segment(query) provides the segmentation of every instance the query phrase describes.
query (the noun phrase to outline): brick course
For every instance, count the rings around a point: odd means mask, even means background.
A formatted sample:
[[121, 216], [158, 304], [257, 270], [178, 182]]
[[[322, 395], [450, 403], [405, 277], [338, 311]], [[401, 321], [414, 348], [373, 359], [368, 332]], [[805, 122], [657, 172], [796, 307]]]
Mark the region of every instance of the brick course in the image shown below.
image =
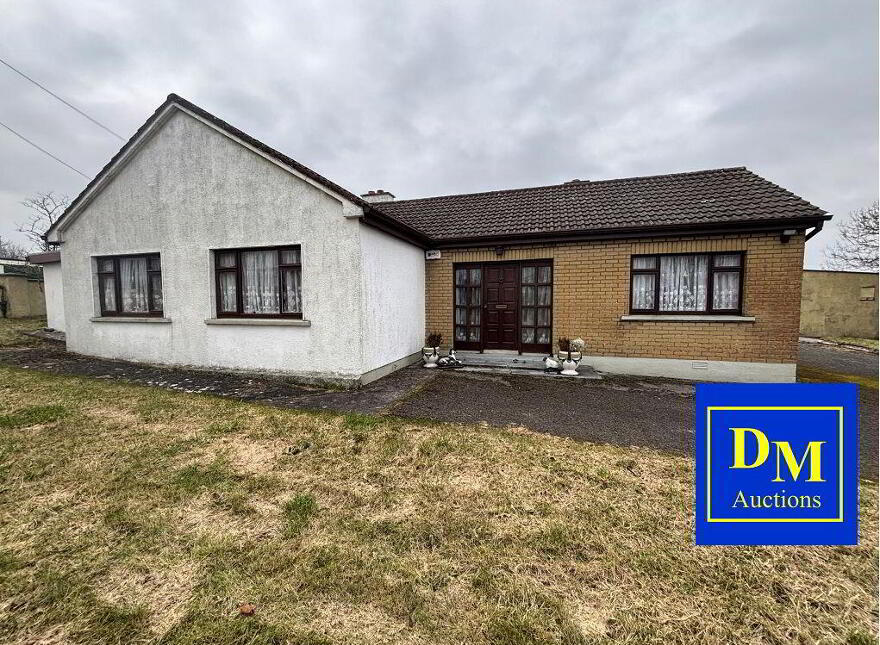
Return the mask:
[[[500, 258], [493, 248], [444, 249], [440, 260], [426, 260], [426, 333], [440, 331], [448, 343], [453, 337], [453, 264], [460, 262], [482, 262], [552, 258], [554, 262], [553, 319], [553, 344], [559, 336], [582, 337], [587, 343], [587, 355], [784, 363], [796, 363], [800, 310], [800, 293], [805, 236], [801, 232], [783, 244], [778, 233], [578, 242], [508, 248]], [[630, 256], [638, 254], [713, 251], [745, 251], [743, 314], [756, 317], [756, 323], [633, 322], [620, 321], [621, 316], [629, 313]]]

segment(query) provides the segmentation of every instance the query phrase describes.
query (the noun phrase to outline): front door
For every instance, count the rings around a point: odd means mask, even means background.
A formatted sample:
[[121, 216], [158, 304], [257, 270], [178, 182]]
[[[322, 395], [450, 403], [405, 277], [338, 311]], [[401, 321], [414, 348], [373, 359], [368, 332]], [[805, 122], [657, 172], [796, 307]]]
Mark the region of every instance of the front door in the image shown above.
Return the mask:
[[518, 349], [517, 321], [518, 322], [519, 263], [486, 263], [484, 267], [484, 283], [485, 339], [484, 348], [489, 349]]
[[516, 262], [496, 262], [456, 264], [454, 268], [454, 345], [456, 349], [480, 350], [489, 349], [507, 349], [530, 353], [535, 352], [548, 353], [551, 349], [553, 264], [551, 259]]

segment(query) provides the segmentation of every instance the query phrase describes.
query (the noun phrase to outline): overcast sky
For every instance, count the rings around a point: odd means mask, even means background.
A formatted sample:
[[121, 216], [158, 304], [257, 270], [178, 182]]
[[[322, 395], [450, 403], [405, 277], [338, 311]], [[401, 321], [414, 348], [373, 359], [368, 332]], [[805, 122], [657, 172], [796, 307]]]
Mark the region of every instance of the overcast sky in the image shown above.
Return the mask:
[[[575, 178], [598, 179], [744, 165], [839, 217], [878, 198], [878, 1], [560, 2], [270, 2], [0, 1], [0, 56], [127, 138], [174, 91], [353, 191], [383, 188], [402, 198], [556, 183]], [[6, 68], [0, 66], [0, 119], [88, 175], [94, 175], [120, 147], [120, 142]], [[23, 241], [13, 230], [28, 214], [19, 201], [38, 190], [77, 195], [87, 181], [0, 129], [0, 236]], [[835, 233], [829, 226], [808, 245], [807, 267], [821, 266], [821, 248]]]

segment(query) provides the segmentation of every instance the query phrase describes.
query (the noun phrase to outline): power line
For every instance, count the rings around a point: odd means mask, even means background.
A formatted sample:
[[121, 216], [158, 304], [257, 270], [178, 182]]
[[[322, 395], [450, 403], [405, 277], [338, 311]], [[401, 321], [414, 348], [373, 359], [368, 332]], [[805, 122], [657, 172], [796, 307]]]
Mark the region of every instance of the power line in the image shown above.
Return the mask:
[[29, 144], [68, 168], [76, 172], [90, 181], [92, 177], [80, 171], [62, 160], [16, 131], [1, 121], [0, 122], [0, 126], [1, 126]]
[[0, 62], [7, 67], [35, 85], [90, 121], [122, 141], [126, 140], [125, 138], [82, 111], [59, 96], [35, 80], [13, 66], [0, 57]]

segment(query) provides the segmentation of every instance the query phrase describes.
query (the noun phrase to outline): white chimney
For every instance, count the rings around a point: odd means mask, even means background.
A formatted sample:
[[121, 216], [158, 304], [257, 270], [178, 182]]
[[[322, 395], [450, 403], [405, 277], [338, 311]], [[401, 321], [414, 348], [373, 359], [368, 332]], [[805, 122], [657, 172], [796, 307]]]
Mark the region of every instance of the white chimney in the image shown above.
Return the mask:
[[395, 197], [392, 193], [379, 189], [378, 189], [361, 195], [361, 198], [370, 203], [376, 203], [393, 201]]

